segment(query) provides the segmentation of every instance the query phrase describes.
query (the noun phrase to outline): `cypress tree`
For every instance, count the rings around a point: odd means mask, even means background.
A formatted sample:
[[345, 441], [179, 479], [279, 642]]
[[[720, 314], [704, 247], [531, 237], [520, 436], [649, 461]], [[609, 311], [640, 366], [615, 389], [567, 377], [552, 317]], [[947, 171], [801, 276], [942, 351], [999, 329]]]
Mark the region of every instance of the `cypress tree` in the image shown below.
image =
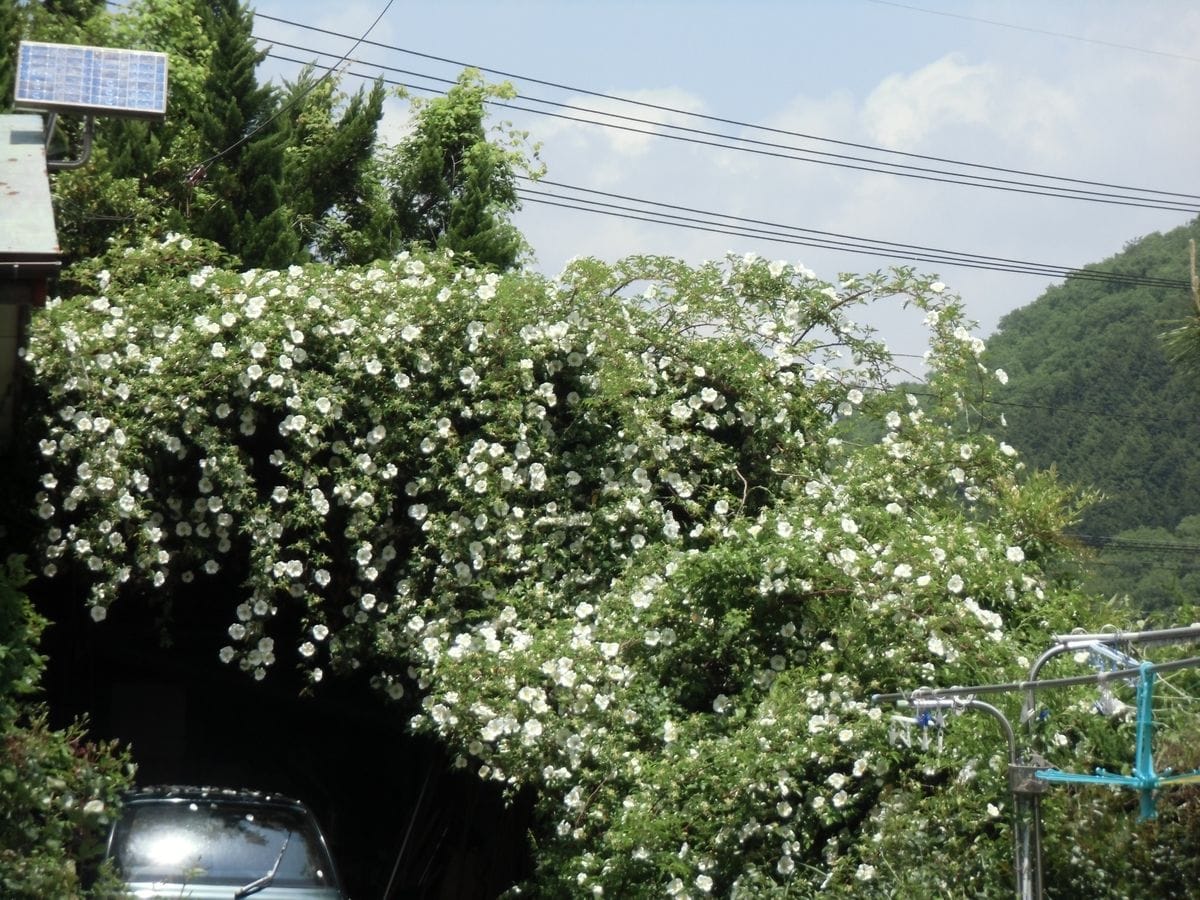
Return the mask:
[[289, 110], [290, 149], [285, 166], [285, 202], [293, 211], [305, 248], [319, 257], [339, 262], [364, 262], [391, 254], [394, 249], [389, 226], [391, 215], [379, 186], [374, 160], [378, 124], [382, 116], [385, 91], [381, 82], [376, 82], [370, 91], [359, 90], [339, 107], [341, 98], [332, 79], [321, 80], [309, 66], [285, 91], [284, 107]]
[[208, 204], [199, 211], [193, 226], [198, 235], [217, 241], [249, 266], [280, 267], [296, 260], [301, 242], [290, 226], [291, 216], [283, 206], [283, 161], [287, 135], [279, 116], [279, 100], [273, 88], [258, 84], [256, 68], [267, 52], [256, 49], [252, 33], [253, 13], [235, 0], [214, 0], [205, 7], [205, 23], [214, 45], [205, 88], [209, 106], [200, 119], [200, 134], [213, 157], [206, 167]]
[[509, 218], [520, 205], [516, 188], [517, 170], [529, 167], [519, 151], [487, 139], [484, 104], [491, 96], [511, 96], [511, 88], [486, 86], [475, 70], [467, 70], [445, 97], [436, 98], [420, 107], [414, 132], [396, 149], [392, 162], [392, 200], [401, 232], [406, 240], [470, 255], [477, 264], [506, 269], [516, 266], [525, 248], [524, 240]]

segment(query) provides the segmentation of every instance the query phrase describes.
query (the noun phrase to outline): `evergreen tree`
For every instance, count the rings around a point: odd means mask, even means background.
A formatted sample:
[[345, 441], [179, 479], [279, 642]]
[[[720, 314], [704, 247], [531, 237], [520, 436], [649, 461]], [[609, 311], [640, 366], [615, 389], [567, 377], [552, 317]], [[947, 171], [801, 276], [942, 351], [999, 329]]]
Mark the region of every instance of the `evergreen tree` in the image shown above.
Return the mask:
[[[1186, 289], [1163, 286], [1132, 286], [1113, 281], [1069, 279], [1026, 307], [1008, 314], [988, 345], [988, 365], [1006, 370], [1010, 381], [998, 394], [999, 405], [991, 408], [998, 423], [1002, 412], [1008, 425], [995, 433], [1020, 451], [1032, 468], [1056, 468], [1066, 481], [1099, 491], [1100, 500], [1085, 512], [1073, 530], [1094, 539], [1118, 537], [1143, 541], [1151, 534], [1166, 534], [1180, 521], [1200, 511], [1200, 461], [1194, 452], [1200, 437], [1196, 416], [1195, 385], [1177, 363], [1173, 364], [1162, 333], [1195, 313]], [[1101, 548], [1090, 566], [1089, 588], [1106, 595], [1129, 596], [1139, 611], [1172, 613], [1188, 595], [1181, 581], [1192, 575], [1186, 554], [1172, 550], [1158, 554], [1114, 544]], [[1188, 272], [1188, 241], [1199, 234], [1200, 220], [1186, 226], [1131, 242], [1121, 253], [1091, 268], [1112, 275], [1184, 280]]]
[[382, 116], [385, 91], [381, 82], [376, 82], [369, 92], [359, 91], [347, 99], [338, 93], [334, 79], [316, 75], [310, 65], [295, 82], [286, 85], [282, 108], [287, 109], [291, 132], [284, 172], [285, 201], [294, 213], [304, 248], [318, 257], [337, 262], [364, 262], [389, 255], [394, 251], [395, 231], [385, 193], [381, 190], [374, 160], [378, 124]]
[[105, 9], [105, 0], [42, 0], [42, 5], [49, 14], [80, 22], [83, 22]]
[[0, 26], [5, 11], [28, 15], [27, 33], [39, 39], [132, 47], [167, 52], [171, 59], [169, 107], [165, 122], [112, 119], [99, 120], [91, 163], [84, 169], [57, 173], [53, 182], [61, 241], [67, 262], [100, 256], [110, 247], [136, 246], [146, 236], [176, 231], [212, 239], [247, 266], [276, 268], [311, 257], [338, 263], [358, 263], [386, 257], [413, 243], [450, 248], [484, 265], [507, 269], [517, 263], [526, 246], [509, 219], [517, 206], [517, 173], [537, 174], [526, 157], [523, 136], [503, 127], [487, 130], [483, 107], [489, 98], [512, 95], [511, 87], [486, 85], [476, 72], [467, 72], [448, 97], [416, 105], [417, 131], [393, 151], [380, 151], [375, 144], [386, 91], [379, 84], [348, 97], [338, 92], [337, 79], [317, 77], [310, 69], [281, 91], [259, 82], [255, 71], [265, 54], [254, 46], [251, 10], [238, 0], [139, 0], [116, 12], [97, 12], [83, 1], [50, 8], [0, 0]]
[[466, 70], [447, 95], [419, 105], [414, 132], [397, 147], [391, 160], [391, 194], [399, 228], [405, 240], [469, 255], [476, 263], [502, 269], [515, 267], [525, 248], [524, 240], [509, 219], [519, 205], [516, 183], [521, 170], [536, 177], [519, 146], [524, 135], [501, 132], [500, 140], [490, 141], [484, 125], [486, 101], [494, 97], [512, 97], [511, 86], [486, 86], [476, 70]]
[[105, 3], [101, 0], [41, 0], [35, 3], [23, 3], [18, 1], [15, 5], [19, 7], [26, 20], [24, 37], [32, 40], [71, 43], [97, 43], [108, 46], [107, 41], [95, 41], [97, 27], [105, 18]]
[[275, 89], [258, 83], [255, 70], [267, 51], [256, 49], [253, 34], [253, 13], [235, 0], [213, 0], [204, 10], [205, 24], [213, 41], [213, 53], [205, 86], [208, 103], [199, 127], [211, 157], [206, 166], [208, 202], [192, 222], [195, 233], [216, 241], [240, 257], [245, 265], [277, 267], [293, 262], [299, 252], [299, 239], [290, 225], [291, 214], [283, 205], [281, 185], [287, 135], [278, 117], [279, 104]]
[[[144, 234], [187, 230], [186, 217], [197, 193], [186, 181], [187, 173], [205, 156], [195, 122], [205, 105], [203, 88], [211, 55], [210, 41], [200, 23], [198, 0], [138, 0], [119, 11], [95, 15], [73, 33], [39, 7], [32, 10], [31, 30], [37, 39], [74, 42], [167, 52], [170, 58], [167, 118], [161, 122], [99, 116], [91, 159], [86, 167], [56, 173], [52, 180], [60, 242], [67, 264], [102, 254], [110, 247], [136, 244]], [[59, 284], [66, 294], [74, 290], [69, 277]]]

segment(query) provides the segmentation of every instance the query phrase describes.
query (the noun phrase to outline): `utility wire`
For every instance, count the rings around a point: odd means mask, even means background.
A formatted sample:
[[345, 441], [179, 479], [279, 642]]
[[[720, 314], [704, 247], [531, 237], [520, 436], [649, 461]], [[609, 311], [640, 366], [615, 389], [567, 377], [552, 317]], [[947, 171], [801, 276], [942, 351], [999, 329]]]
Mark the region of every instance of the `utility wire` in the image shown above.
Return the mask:
[[518, 192], [519, 197], [526, 202], [634, 221], [685, 228], [691, 230], [750, 238], [779, 244], [833, 250], [871, 256], [880, 256], [907, 261], [935, 263], [955, 267], [1059, 278], [1067, 277], [1131, 287], [1136, 286], [1170, 287], [1183, 289], [1185, 285], [1083, 270], [1047, 269], [926, 253], [915, 250], [904, 251], [894, 247], [811, 238], [747, 226], [740, 226], [692, 217], [642, 210], [551, 194], [522, 187]]
[[[522, 188], [518, 193], [522, 201], [565, 209], [600, 214], [616, 218], [684, 228], [691, 230], [764, 240], [773, 243], [823, 249], [830, 249], [859, 254], [876, 256], [881, 255], [910, 261], [947, 262], [913, 254], [902, 254], [864, 246], [857, 246], [786, 236], [776, 232], [767, 232], [761, 229], [738, 227], [711, 222], [705, 223], [698, 219], [617, 208], [602, 208], [610, 204], [599, 204], [583, 205], [584, 201], [569, 202], [568, 198], [549, 199], [556, 196]], [[980, 264], [948, 262], [949, 264], [972, 268], [997, 268]], [[1016, 272], [1012, 268], [1001, 271]]]
[[[1195, 201], [1158, 200], [1132, 195], [1067, 187], [1057, 188], [1032, 182], [960, 173], [928, 167], [895, 163], [724, 134], [557, 102], [523, 96], [528, 101], [593, 115], [598, 115], [649, 126], [650, 130], [563, 114], [550, 113], [503, 101], [493, 101], [494, 105], [516, 110], [635, 133], [672, 139], [698, 145], [728, 149], [764, 156], [813, 163], [858, 171], [893, 175], [921, 180], [1022, 193], [1032, 195], [1185, 212], [1200, 212], [1200, 205]], [[697, 135], [721, 139], [716, 142], [686, 135]], [[670, 129], [672, 133], [664, 133], [656, 129]], [[733, 145], [722, 141], [737, 141]]]
[[[684, 132], [696, 130], [642, 119], [651, 128], [642, 128], [540, 110], [508, 101], [490, 100], [490, 105], [583, 124], [594, 125], [629, 133], [661, 138], [689, 144], [743, 152], [764, 157], [812, 163], [867, 173], [891, 175], [930, 182], [983, 188], [1013, 193], [1138, 208], [1155, 209], [1192, 214], [1200, 212], [1200, 203], [1168, 200], [1159, 201], [1118, 194], [1080, 191], [1076, 189], [1047, 189], [1025, 182], [991, 179], [932, 169], [925, 169], [863, 159], [859, 162], [838, 161], [838, 155], [792, 147], [781, 150], [769, 150], [754, 146], [743, 146], [688, 136], [658, 129], [666, 128]], [[715, 138], [747, 142], [742, 138], [713, 134]], [[613, 115], [597, 111], [589, 111], [601, 115]], [[840, 157], [841, 161], [860, 157]]]
[[[347, 37], [356, 41], [340, 58], [338, 62], [328, 68], [321, 76], [268, 117], [227, 147], [197, 164], [188, 176], [189, 181], [203, 179], [209, 165], [225, 156], [260, 132], [285, 113], [301, 102], [304, 98], [332, 76], [335, 70], [346, 62], [350, 55], [361, 45], [391, 8], [395, 0], [387, 0], [386, 4], [360, 38]], [[334, 54], [322, 52], [322, 55], [333, 56]]]
[[[726, 134], [545, 99], [522, 94], [520, 100], [591, 116], [601, 116], [619, 121], [604, 121], [534, 108], [509, 101], [489, 100], [490, 105], [527, 113], [649, 136], [670, 139], [696, 145], [745, 152], [756, 155], [935, 182], [1006, 191], [1031, 195], [1190, 213], [1200, 212], [1200, 196], [1096, 184], [1097, 187], [1111, 187], [1136, 193], [1117, 193], [978, 175], [879, 160]], [[373, 68], [453, 85], [454, 80], [373, 62], [357, 61]], [[323, 54], [319, 50], [281, 41], [274, 44], [305, 52]], [[1155, 199], [1145, 194], [1191, 198], [1187, 200]], [[291, 62], [299, 61], [269, 53], [274, 58]], [[369, 77], [360, 73], [350, 73], [362, 78]]]
[[[840, 165], [835, 160], [848, 160], [871, 165], [870, 171], [983, 187], [1027, 186], [1031, 189], [1020, 192], [1099, 202], [1118, 202], [1122, 205], [1142, 205], [1185, 212], [1200, 211], [1200, 195], [1130, 186], [1040, 173], [913, 153], [770, 127], [627, 98], [481, 66], [473, 66], [480, 71], [589, 96], [696, 119], [898, 157], [1009, 175], [1014, 175], [1062, 183], [1058, 186], [1047, 184], [1033, 185], [1027, 182], [914, 166], [755, 140], [592, 109], [521, 95], [527, 101], [646, 124], [659, 128], [735, 141], [744, 146], [721, 144], [715, 145], [752, 153], [758, 147], [776, 148], [811, 156], [793, 156], [783, 153], [766, 154], [828, 165]], [[462, 67], [468, 63], [379, 42], [363, 41], [370, 45], [405, 54]], [[338, 32], [260, 13], [258, 18], [337, 37], [349, 37]], [[496, 103], [501, 106], [543, 115], [553, 114], [513, 104]], [[613, 123], [574, 119], [591, 124], [617, 128]], [[658, 136], [681, 138], [680, 134], [665, 134], [658, 130], [646, 133]], [[1179, 201], [1164, 200], [1153, 201], [1150, 196], [1183, 198]], [[318, 53], [324, 52], [292, 44], [292, 48]], [[1076, 185], [1109, 190], [1099, 191], [1065, 186]], [[385, 70], [394, 68], [371, 63], [364, 63]], [[944, 178], [933, 178], [920, 173], [937, 173]], [[864, 168], [843, 162], [843, 168]], [[700, 145], [712, 142], [696, 140]], [[1127, 194], [1109, 194], [1121, 190]], [[1133, 199], [1130, 193], [1142, 196]]]
[[930, 15], [934, 15], [985, 24], [998, 27], [1064, 39], [1101, 46], [1176, 59], [1200, 64], [1200, 58], [1176, 53], [1092, 38], [1061, 32], [1019, 25], [947, 11], [930, 9], [887, 0], [866, 0], [876, 4]]
[[[591, 212], [649, 217], [664, 224], [696, 224], [729, 229], [728, 233], [800, 243], [811, 246], [972, 268], [982, 268], [1016, 273], [1099, 281], [1124, 285], [1187, 289], [1188, 283], [1181, 279], [1167, 279], [1061, 266], [861, 237], [709, 211], [588, 188], [545, 179], [523, 179], [540, 187], [546, 186], [588, 195], [584, 197], [564, 196], [528, 187], [518, 190], [523, 198], [535, 202], [545, 202]], [[630, 207], [630, 203], [654, 207], [651, 211]], [[606, 200], [619, 200], [623, 203], [610, 203]], [[603, 202], [592, 197], [607, 198]]]
[[[711, 212], [543, 180], [542, 184], [688, 213], [699, 213], [708, 219], [641, 209], [583, 198], [557, 195], [529, 188], [520, 190], [522, 198], [529, 202], [656, 224], [663, 224], [695, 230], [768, 240], [773, 242], [923, 262], [938, 263], [959, 267], [1061, 278], [1072, 278], [1129, 286], [1143, 286], [1188, 289], [1187, 281], [1144, 277], [1017, 260], [857, 237]], [[438, 94], [446, 93], [435, 88], [383, 79], [386, 83]], [[306, 61], [270, 53], [273, 59], [306, 66]], [[453, 83], [448, 79], [418, 75], [431, 80]], [[350, 75], [367, 79], [373, 76], [351, 71]], [[787, 235], [778, 229], [801, 233]]]

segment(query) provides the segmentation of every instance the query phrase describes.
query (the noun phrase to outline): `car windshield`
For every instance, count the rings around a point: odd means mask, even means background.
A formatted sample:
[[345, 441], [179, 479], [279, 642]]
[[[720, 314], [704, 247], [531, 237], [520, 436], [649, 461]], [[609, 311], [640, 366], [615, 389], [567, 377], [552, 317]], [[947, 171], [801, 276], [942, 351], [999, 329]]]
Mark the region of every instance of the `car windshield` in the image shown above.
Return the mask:
[[264, 876], [280, 860], [273, 884], [280, 887], [320, 887], [332, 885], [332, 870], [324, 848], [309, 817], [295, 808], [216, 800], [188, 801], [132, 802], [125, 807], [113, 835], [112, 854], [126, 883], [158, 882], [244, 885]]

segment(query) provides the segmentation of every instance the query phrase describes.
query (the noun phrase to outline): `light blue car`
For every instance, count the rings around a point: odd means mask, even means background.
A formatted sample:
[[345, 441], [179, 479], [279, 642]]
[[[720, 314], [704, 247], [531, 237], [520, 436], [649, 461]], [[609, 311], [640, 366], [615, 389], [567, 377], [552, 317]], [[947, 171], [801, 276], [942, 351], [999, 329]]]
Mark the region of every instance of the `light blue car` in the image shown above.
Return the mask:
[[273, 794], [200, 787], [153, 787], [128, 793], [109, 837], [108, 856], [113, 859], [130, 894], [137, 898], [180, 898], [237, 900], [255, 895], [256, 900], [345, 900], [326, 842], [312, 813], [301, 802]]

